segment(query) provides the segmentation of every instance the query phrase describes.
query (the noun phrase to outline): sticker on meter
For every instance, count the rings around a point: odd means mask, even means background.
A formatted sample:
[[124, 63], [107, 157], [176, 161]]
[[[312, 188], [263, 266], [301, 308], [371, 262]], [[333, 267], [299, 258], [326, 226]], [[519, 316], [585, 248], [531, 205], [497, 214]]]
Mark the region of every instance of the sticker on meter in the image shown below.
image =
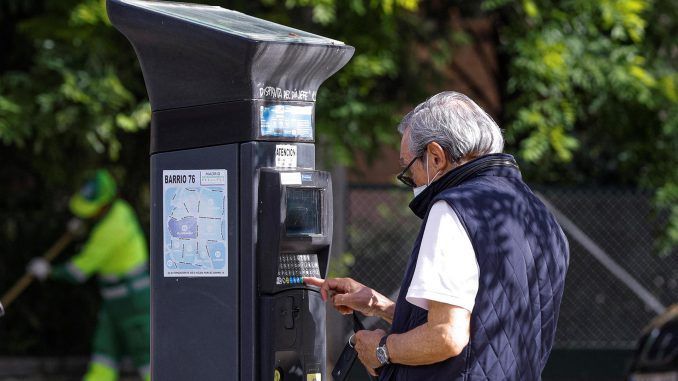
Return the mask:
[[297, 146], [293, 145], [276, 145], [275, 154], [275, 167], [282, 168], [293, 168], [297, 167]]
[[228, 248], [227, 171], [223, 169], [210, 169], [208, 170], [164, 170], [162, 175], [163, 187], [163, 233], [164, 277], [228, 277]]
[[313, 139], [313, 106], [303, 106], [291, 105], [271, 104], [273, 105], [260, 106], [260, 135], [263, 137], [278, 137], [311, 140]]
[[280, 181], [282, 185], [299, 185], [302, 183], [302, 179], [301, 174], [300, 172], [281, 172], [280, 175]]

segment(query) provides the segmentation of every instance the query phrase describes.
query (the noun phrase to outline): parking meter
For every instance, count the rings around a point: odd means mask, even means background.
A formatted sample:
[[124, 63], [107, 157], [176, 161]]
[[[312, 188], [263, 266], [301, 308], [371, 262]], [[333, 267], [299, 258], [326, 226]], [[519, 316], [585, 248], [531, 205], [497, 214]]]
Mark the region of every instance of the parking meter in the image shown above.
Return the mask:
[[344, 43], [214, 6], [135, 0], [107, 0], [107, 11], [112, 24], [130, 40], [140, 62], [151, 105], [151, 356], [152, 378], [162, 380], [326, 380], [325, 310], [317, 288], [305, 286], [300, 279], [305, 276], [326, 277], [332, 234], [332, 190], [330, 174], [315, 169], [315, 100], [319, 85], [346, 64], [355, 50]]

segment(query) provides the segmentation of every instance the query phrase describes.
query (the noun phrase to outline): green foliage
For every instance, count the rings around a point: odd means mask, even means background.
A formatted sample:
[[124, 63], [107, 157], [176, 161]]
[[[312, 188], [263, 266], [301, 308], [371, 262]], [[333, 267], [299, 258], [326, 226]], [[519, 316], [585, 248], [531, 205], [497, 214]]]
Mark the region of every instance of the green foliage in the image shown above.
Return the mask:
[[676, 117], [678, 74], [676, 66], [676, 37], [678, 33], [675, 22], [678, 6], [675, 2], [638, 0], [572, 1], [526, 0], [521, 2], [501, 1], [485, 1], [484, 8], [502, 15], [504, 23], [499, 29], [504, 52], [509, 58], [506, 107], [506, 135], [509, 143], [525, 162], [526, 172], [535, 180], [551, 182], [597, 182], [621, 185], [641, 185], [654, 189], [660, 189], [656, 204], [673, 209], [671, 221], [663, 249], [668, 250], [677, 243], [678, 219], [674, 206], [678, 203], [674, 189], [678, 181], [678, 125]]
[[345, 253], [340, 253], [338, 257], [333, 256], [329, 266], [328, 276], [333, 278], [338, 277], [347, 277], [350, 273], [351, 268], [355, 265], [355, 255], [351, 252], [343, 252]]
[[123, 83], [139, 83], [138, 65], [131, 54], [118, 54], [121, 50], [128, 49], [126, 42], [111, 27], [106, 15], [104, 1], [89, 0], [52, 3], [46, 4], [46, 11], [42, 14], [19, 23], [18, 30], [24, 38], [32, 44], [29, 69], [6, 71], [0, 79], [0, 137], [5, 145], [30, 146], [30, 154], [41, 154], [46, 149], [56, 159], [64, 153], [63, 144], [71, 145], [85, 150], [89, 148], [96, 154], [107, 154], [112, 161], [119, 157], [121, 147], [117, 135], [118, 130], [134, 132], [146, 128], [150, 120], [150, 106], [143, 99], [143, 89], [137, 85], [135, 89], [127, 89]]

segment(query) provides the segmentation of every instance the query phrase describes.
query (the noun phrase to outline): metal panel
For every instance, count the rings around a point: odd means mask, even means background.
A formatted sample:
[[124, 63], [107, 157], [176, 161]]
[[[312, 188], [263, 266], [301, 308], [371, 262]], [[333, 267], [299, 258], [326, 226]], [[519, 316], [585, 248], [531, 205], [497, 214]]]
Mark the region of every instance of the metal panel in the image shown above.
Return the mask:
[[[179, 380], [238, 380], [239, 346], [239, 306], [238, 299], [239, 269], [238, 246], [239, 242], [238, 205], [239, 182], [238, 175], [238, 144], [220, 146], [151, 155], [151, 190], [152, 194], [151, 237], [151, 313], [152, 317], [151, 336], [152, 370], [153, 378], [166, 381]], [[228, 221], [228, 277], [202, 278], [178, 278], [164, 277], [163, 238], [162, 170], [215, 169], [227, 169]]]
[[256, 359], [257, 355], [258, 331], [257, 323], [258, 319], [257, 302], [257, 276], [255, 250], [257, 231], [257, 205], [259, 184], [258, 169], [264, 167], [273, 167], [275, 163], [275, 149], [277, 144], [293, 144], [297, 146], [297, 166], [302, 168], [311, 169], [315, 168], [315, 145], [307, 143], [263, 142], [248, 142], [240, 145], [240, 221], [241, 225], [240, 229], [240, 268], [241, 284], [240, 301], [241, 329], [240, 333], [241, 341], [241, 356], [240, 360], [241, 380], [256, 380], [258, 365]]

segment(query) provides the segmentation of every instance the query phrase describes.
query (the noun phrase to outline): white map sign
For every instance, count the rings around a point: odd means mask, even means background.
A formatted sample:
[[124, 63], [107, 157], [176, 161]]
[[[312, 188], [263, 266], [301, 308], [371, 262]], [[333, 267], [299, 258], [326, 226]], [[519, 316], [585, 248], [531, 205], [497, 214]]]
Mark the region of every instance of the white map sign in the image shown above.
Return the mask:
[[163, 170], [163, 213], [164, 277], [228, 277], [228, 244], [227, 171], [223, 169], [211, 169], [209, 170]]

